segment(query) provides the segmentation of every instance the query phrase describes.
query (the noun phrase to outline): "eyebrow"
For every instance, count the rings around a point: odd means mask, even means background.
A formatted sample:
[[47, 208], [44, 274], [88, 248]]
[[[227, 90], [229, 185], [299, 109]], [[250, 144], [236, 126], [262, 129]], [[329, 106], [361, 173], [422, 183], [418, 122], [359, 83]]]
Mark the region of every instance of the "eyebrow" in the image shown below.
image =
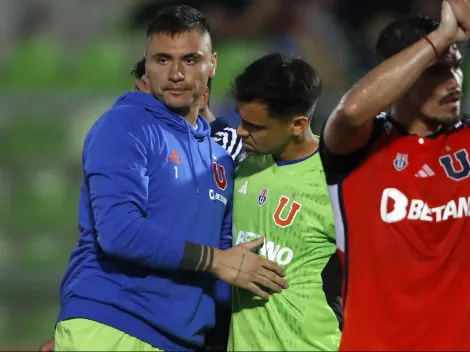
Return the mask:
[[259, 125], [252, 122], [246, 120], [242, 118], [242, 117], [239, 111], [238, 107], [235, 107], [235, 113], [239, 115], [242, 122], [253, 126], [256, 127], [260, 128], [264, 127], [263, 125]]
[[[183, 59], [194, 58], [201, 58], [203, 55], [201, 53], [197, 52], [192, 52], [182, 56]], [[162, 52], [158, 52], [151, 55], [153, 57], [167, 58], [169, 59], [173, 57], [173, 56], [167, 53]]]
[[260, 125], [249, 121], [242, 118], [240, 114], [240, 118], [243, 123], [259, 128], [262, 128], [263, 126], [264, 125]]

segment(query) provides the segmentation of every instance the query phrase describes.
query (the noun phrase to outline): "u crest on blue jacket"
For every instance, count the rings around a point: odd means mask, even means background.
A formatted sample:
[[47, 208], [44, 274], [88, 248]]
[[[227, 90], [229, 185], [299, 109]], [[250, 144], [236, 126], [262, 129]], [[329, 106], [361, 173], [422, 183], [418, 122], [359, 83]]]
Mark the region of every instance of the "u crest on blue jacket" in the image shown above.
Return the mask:
[[103, 114], [93, 126], [85, 140], [83, 154], [83, 180], [80, 193], [79, 218], [80, 240], [72, 254], [61, 288], [61, 310], [58, 321], [74, 318], [90, 319], [113, 327], [163, 350], [191, 350], [203, 345], [204, 332], [214, 324], [214, 308], [216, 300], [229, 301], [229, 290], [207, 273], [182, 272], [177, 270], [182, 257], [185, 240], [216, 247], [227, 248], [231, 246], [231, 211], [233, 192], [233, 162], [227, 152], [210, 138], [210, 127], [202, 118], [198, 118], [196, 129], [182, 117], [169, 111], [162, 103], [148, 94], [137, 92], [122, 95], [110, 110]]

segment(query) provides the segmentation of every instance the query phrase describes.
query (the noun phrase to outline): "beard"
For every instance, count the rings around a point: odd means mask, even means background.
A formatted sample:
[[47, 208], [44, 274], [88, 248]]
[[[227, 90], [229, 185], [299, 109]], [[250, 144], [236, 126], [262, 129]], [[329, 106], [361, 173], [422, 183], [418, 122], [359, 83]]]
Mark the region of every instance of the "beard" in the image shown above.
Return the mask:
[[192, 105], [192, 101], [171, 101], [175, 99], [168, 98], [163, 95], [159, 96], [159, 95], [152, 94], [155, 98], [165, 105], [168, 110], [176, 114], [181, 116], [185, 116], [190, 112]]
[[431, 117], [430, 120], [435, 123], [447, 126], [453, 125], [463, 120], [463, 117], [460, 113], [455, 115], [450, 114], [446, 116], [439, 116]]
[[165, 104], [168, 109], [169, 110], [174, 113], [181, 116], [185, 116], [189, 114], [191, 106], [179, 107], [167, 105]]

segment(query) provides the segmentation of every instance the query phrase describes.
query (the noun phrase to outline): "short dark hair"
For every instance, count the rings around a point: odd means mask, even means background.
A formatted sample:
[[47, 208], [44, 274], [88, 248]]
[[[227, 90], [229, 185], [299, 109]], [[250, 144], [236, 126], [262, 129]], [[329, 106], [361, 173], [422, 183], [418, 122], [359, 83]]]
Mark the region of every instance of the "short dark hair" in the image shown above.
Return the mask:
[[137, 79], [141, 79], [144, 74], [145, 76], [146, 71], [145, 62], [145, 57], [144, 57], [134, 65], [133, 69], [131, 71], [131, 75], [135, 77]]
[[439, 22], [430, 18], [417, 15], [419, 16], [415, 16], [397, 20], [391, 23], [382, 30], [377, 41], [375, 49], [377, 60], [381, 62], [395, 55], [409, 47], [439, 27]]
[[312, 119], [316, 103], [322, 91], [322, 83], [315, 69], [307, 62], [301, 58], [280, 53], [273, 53], [262, 57], [251, 64], [236, 78], [232, 86], [231, 92], [231, 96], [238, 102], [246, 103], [255, 102], [266, 104], [270, 116], [274, 118], [289, 119], [295, 116], [302, 115]]
[[210, 27], [209, 22], [206, 16], [198, 10], [192, 7], [185, 5], [177, 5], [164, 8], [158, 13], [147, 29], [147, 38], [155, 34], [167, 34], [173, 36], [186, 32], [198, 30], [204, 33], [206, 32], [210, 34]]

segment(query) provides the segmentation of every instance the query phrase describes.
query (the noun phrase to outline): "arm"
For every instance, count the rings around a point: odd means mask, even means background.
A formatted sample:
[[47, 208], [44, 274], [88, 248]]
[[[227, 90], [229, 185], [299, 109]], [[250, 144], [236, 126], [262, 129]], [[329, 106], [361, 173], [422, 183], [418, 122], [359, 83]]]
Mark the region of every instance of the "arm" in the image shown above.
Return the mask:
[[374, 117], [380, 112], [386, 109], [399, 98], [404, 95], [426, 68], [436, 63], [437, 58], [433, 46], [439, 55], [443, 54], [450, 45], [464, 39], [459, 31], [455, 17], [449, 4], [444, 0], [442, 12], [442, 21], [440, 27], [427, 36], [433, 45], [423, 39], [396, 55], [385, 61], [369, 73], [344, 95], [340, 103], [327, 120], [323, 136], [326, 149], [334, 154], [348, 154], [363, 148], [367, 143], [371, 135]]
[[220, 243], [219, 248], [209, 247], [190, 242], [186, 242], [185, 250], [183, 256], [180, 268], [187, 270], [206, 271], [211, 273], [219, 279], [216, 283], [214, 295], [215, 301], [219, 304], [223, 306], [229, 307], [231, 302], [231, 284], [246, 289], [263, 298], [268, 299], [270, 294], [265, 291], [265, 287], [270, 289], [273, 292], [279, 292], [288, 287], [287, 281], [283, 279], [286, 273], [282, 268], [265, 258], [263, 258], [254, 252], [263, 245], [264, 241], [262, 237], [250, 242], [241, 244], [232, 248], [232, 207], [230, 206], [223, 223]]
[[84, 172], [90, 195], [90, 199], [96, 227], [98, 242], [105, 253], [126, 260], [157, 269], [177, 269], [182, 258], [185, 245], [184, 241], [178, 239], [163, 232], [157, 223], [149, 221], [145, 216], [148, 198], [147, 159], [153, 155], [149, 149], [142, 131], [134, 131], [130, 121], [130, 117], [120, 115], [114, 111], [110, 111], [101, 117], [92, 129], [87, 137], [84, 147]]

